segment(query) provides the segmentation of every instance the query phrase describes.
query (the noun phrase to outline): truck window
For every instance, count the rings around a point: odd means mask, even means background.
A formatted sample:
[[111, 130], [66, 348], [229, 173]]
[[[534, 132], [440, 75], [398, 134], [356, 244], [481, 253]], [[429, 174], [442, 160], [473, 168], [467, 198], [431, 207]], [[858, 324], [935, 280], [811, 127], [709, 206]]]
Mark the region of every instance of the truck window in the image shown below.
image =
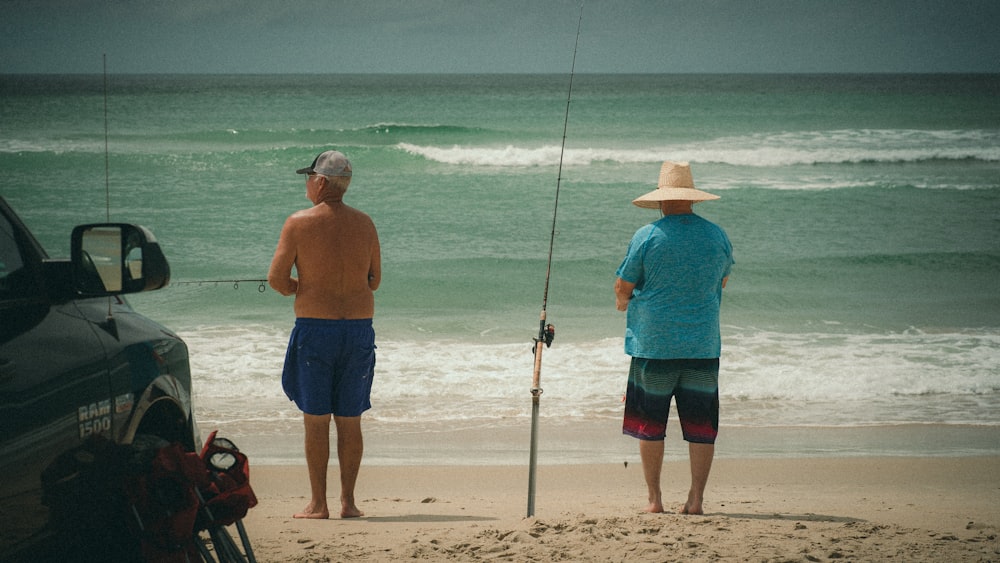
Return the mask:
[[33, 294], [29, 277], [30, 275], [26, 268], [14, 234], [13, 226], [6, 217], [0, 214], [0, 300], [24, 297]]

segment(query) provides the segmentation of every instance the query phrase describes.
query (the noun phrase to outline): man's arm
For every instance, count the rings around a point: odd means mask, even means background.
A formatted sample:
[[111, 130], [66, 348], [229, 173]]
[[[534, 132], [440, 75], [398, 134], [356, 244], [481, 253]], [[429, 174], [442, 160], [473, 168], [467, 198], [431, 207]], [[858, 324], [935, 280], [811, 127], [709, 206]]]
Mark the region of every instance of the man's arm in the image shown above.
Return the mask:
[[620, 311], [626, 311], [634, 289], [636, 284], [625, 281], [621, 278], [617, 278], [614, 287], [616, 299], [616, 308]]
[[291, 271], [295, 261], [296, 255], [291, 226], [290, 218], [283, 227], [275, 253], [272, 259], [268, 273], [268, 284], [276, 291], [284, 296], [293, 295], [297, 290], [298, 280], [291, 276]]
[[380, 285], [381, 281], [381, 268], [380, 245], [379, 241], [376, 235], [368, 276], [368, 285], [371, 291], [376, 291]]

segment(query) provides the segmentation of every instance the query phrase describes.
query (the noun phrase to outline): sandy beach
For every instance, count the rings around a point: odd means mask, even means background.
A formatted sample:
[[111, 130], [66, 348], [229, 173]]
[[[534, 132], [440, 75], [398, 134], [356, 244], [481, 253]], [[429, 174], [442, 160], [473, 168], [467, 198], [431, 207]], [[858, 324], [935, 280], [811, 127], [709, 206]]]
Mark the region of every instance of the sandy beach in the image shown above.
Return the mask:
[[[716, 459], [709, 485], [704, 516], [641, 513], [645, 493], [639, 464], [545, 465], [538, 467], [534, 517], [527, 517], [528, 466], [363, 466], [356, 494], [365, 518], [304, 521], [290, 517], [306, 504], [307, 479], [305, 466], [269, 465], [253, 466], [251, 478], [260, 503], [243, 519], [259, 562], [440, 560], [561, 561], [831, 561], [1000, 561], [1000, 456], [972, 457], [887, 457], [768, 459]], [[687, 494], [687, 461], [666, 461], [664, 469], [664, 497], [678, 507]], [[330, 469], [331, 486], [339, 481], [335, 462]], [[331, 500], [335, 501], [339, 488], [331, 488]]]

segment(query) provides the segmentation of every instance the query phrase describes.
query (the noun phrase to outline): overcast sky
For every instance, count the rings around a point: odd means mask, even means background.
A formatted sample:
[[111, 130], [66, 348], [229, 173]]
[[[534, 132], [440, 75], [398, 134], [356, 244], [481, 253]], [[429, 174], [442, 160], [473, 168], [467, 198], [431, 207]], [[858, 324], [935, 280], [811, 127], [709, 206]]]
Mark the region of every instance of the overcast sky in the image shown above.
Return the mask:
[[[0, 0], [0, 73], [101, 73], [104, 53], [111, 73], [406, 73], [413, 72], [504, 73], [569, 72], [581, 3], [573, 0]], [[576, 72], [690, 73], [781, 72], [1000, 72], [1000, 0], [585, 0]]]

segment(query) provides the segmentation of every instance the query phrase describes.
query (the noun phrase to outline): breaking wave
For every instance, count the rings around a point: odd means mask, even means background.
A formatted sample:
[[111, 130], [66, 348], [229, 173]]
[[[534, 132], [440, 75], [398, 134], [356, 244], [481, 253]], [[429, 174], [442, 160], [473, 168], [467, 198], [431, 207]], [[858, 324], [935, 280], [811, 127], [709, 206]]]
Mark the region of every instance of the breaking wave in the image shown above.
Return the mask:
[[[768, 167], [821, 164], [843, 164], [885, 162], [966, 161], [1000, 162], [1000, 132], [989, 130], [924, 131], [916, 130], [841, 130], [825, 131], [757, 134], [739, 137], [732, 137], [647, 148], [567, 147], [563, 161], [565, 165], [584, 166], [600, 162], [612, 162], [625, 164], [661, 162], [668, 159], [739, 166]], [[560, 146], [551, 144], [534, 147], [512, 145], [500, 146], [477, 146], [458, 144], [447, 146], [423, 145], [401, 142], [396, 147], [410, 154], [443, 164], [474, 166], [508, 166], [526, 167], [555, 165], [559, 163]]]

